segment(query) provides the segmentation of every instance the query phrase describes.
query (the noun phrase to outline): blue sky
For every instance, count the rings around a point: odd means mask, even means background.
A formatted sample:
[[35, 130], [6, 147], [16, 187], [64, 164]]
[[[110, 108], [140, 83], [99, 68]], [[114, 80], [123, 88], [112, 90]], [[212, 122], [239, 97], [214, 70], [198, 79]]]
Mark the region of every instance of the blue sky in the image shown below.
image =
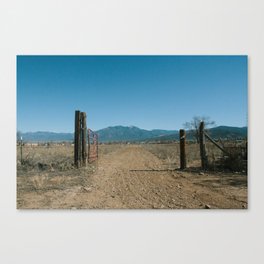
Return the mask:
[[180, 129], [185, 122], [191, 120], [193, 116], [209, 116], [217, 125], [240, 126], [247, 126], [247, 56], [17, 56], [17, 129], [23, 132], [36, 131], [73, 132], [74, 128], [74, 110], [80, 110], [87, 113], [87, 125], [94, 130], [116, 125], [135, 126], [146, 129]]

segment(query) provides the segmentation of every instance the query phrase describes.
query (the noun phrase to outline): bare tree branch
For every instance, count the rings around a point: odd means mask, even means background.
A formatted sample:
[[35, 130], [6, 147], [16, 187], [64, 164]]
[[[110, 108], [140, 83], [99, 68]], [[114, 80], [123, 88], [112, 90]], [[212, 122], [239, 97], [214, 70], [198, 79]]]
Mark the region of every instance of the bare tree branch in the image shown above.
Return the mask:
[[199, 142], [199, 126], [201, 121], [204, 121], [205, 127], [207, 129], [216, 125], [216, 122], [210, 119], [210, 117], [206, 116], [194, 116], [191, 121], [187, 122], [184, 123], [183, 126], [185, 129], [189, 130], [189, 133], [194, 136], [195, 139], [198, 144]]

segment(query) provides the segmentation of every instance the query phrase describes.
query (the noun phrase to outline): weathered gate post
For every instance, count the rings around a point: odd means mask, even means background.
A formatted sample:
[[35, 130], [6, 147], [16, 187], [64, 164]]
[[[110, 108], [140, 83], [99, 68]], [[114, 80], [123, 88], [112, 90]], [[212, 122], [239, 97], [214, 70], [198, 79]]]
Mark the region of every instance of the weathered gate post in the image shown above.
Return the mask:
[[180, 129], [180, 169], [185, 169], [186, 167], [186, 159], [185, 144], [186, 134], [184, 129]]
[[200, 149], [201, 163], [202, 169], [206, 169], [207, 167], [208, 162], [207, 161], [207, 157], [205, 145], [205, 141], [204, 126], [204, 122], [202, 121], [200, 122], [199, 131], [199, 137]]
[[81, 153], [81, 135], [80, 131], [81, 119], [81, 115], [79, 110], [78, 110], [76, 111], [75, 112], [75, 126], [74, 143], [74, 162], [75, 166], [80, 167]]
[[87, 129], [86, 120], [86, 114], [85, 112], [81, 112], [81, 121], [82, 125], [81, 130], [82, 148], [82, 163], [85, 167], [87, 164], [87, 143], [86, 139], [87, 133], [86, 134]]

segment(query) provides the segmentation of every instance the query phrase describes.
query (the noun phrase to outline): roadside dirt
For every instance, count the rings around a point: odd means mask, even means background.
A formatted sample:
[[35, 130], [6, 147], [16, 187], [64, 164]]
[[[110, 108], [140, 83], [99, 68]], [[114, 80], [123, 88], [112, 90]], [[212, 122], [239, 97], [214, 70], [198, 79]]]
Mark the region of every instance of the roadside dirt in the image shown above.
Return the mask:
[[[146, 208], [152, 209], [157, 208], [167, 209], [180, 208], [201, 209], [208, 208], [247, 208], [247, 176], [241, 174], [201, 172], [198, 170], [188, 170], [184, 171], [176, 170], [163, 163], [163, 161], [139, 145], [128, 145], [110, 153], [102, 155], [97, 162], [95, 172], [88, 174], [87, 169], [74, 170], [82, 180], [81, 185], [75, 184], [66, 188], [60, 188], [60, 186], [64, 186], [65, 182], [74, 179], [75, 175], [57, 175], [54, 177], [49, 177], [49, 182], [58, 188], [37, 189], [36, 191], [18, 191], [18, 208], [38, 208], [43, 209], [54, 208], [59, 209], [66, 208], [70, 209], [89, 208], [115, 209], [116, 208], [131, 208], [135, 209]], [[18, 189], [20, 184], [18, 176]]]

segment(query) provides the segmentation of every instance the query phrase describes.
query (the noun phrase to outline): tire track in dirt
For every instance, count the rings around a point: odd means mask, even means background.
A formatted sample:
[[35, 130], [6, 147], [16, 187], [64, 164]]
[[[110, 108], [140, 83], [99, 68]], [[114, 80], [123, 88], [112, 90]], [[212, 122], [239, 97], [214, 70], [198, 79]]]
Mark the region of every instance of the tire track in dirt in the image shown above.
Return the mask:
[[[158, 159], [152, 154], [145, 150], [141, 148], [137, 148], [135, 151], [135, 155], [131, 151], [130, 165], [129, 170], [124, 174], [128, 183], [130, 187], [130, 191], [138, 198], [138, 200], [142, 202], [142, 206], [138, 205], [137, 208], [149, 208], [164, 207], [165, 202], [161, 195], [158, 195], [158, 191], [153, 188], [158, 186], [154, 186], [150, 180], [153, 175], [153, 171], [144, 172], [144, 168], [148, 170], [151, 169], [158, 169], [162, 166], [162, 162]], [[138, 168], [143, 171], [130, 171]], [[130, 202], [131, 205], [131, 201]]]
[[[104, 156], [99, 159], [99, 169], [93, 176], [94, 180], [104, 194], [106, 205], [99, 204], [104, 208], [203, 208], [210, 200], [214, 208], [228, 208], [230, 198], [223, 195], [216, 190], [204, 186], [200, 186], [181, 176], [186, 172], [172, 171], [164, 171], [164, 165], [162, 161], [150, 152], [138, 145], [130, 145], [108, 155]], [[241, 208], [241, 204], [234, 200], [229, 204], [234, 208]], [[117, 190], [114, 197], [109, 204], [109, 197], [111, 197], [111, 188]]]
[[[111, 186], [118, 190], [116, 193], [115, 200], [117, 204], [112, 203], [113, 208], [182, 208], [187, 207], [182, 203], [181, 198], [177, 199], [174, 197], [181, 197], [178, 185], [168, 171], [157, 172], [152, 170], [159, 170], [165, 167], [161, 160], [151, 153], [139, 146], [129, 146], [113, 154], [103, 157], [99, 161], [100, 166], [96, 174], [93, 176], [96, 186], [100, 186], [101, 191], [103, 191], [106, 196], [111, 197]], [[107, 204], [104, 208], [108, 208]]]

